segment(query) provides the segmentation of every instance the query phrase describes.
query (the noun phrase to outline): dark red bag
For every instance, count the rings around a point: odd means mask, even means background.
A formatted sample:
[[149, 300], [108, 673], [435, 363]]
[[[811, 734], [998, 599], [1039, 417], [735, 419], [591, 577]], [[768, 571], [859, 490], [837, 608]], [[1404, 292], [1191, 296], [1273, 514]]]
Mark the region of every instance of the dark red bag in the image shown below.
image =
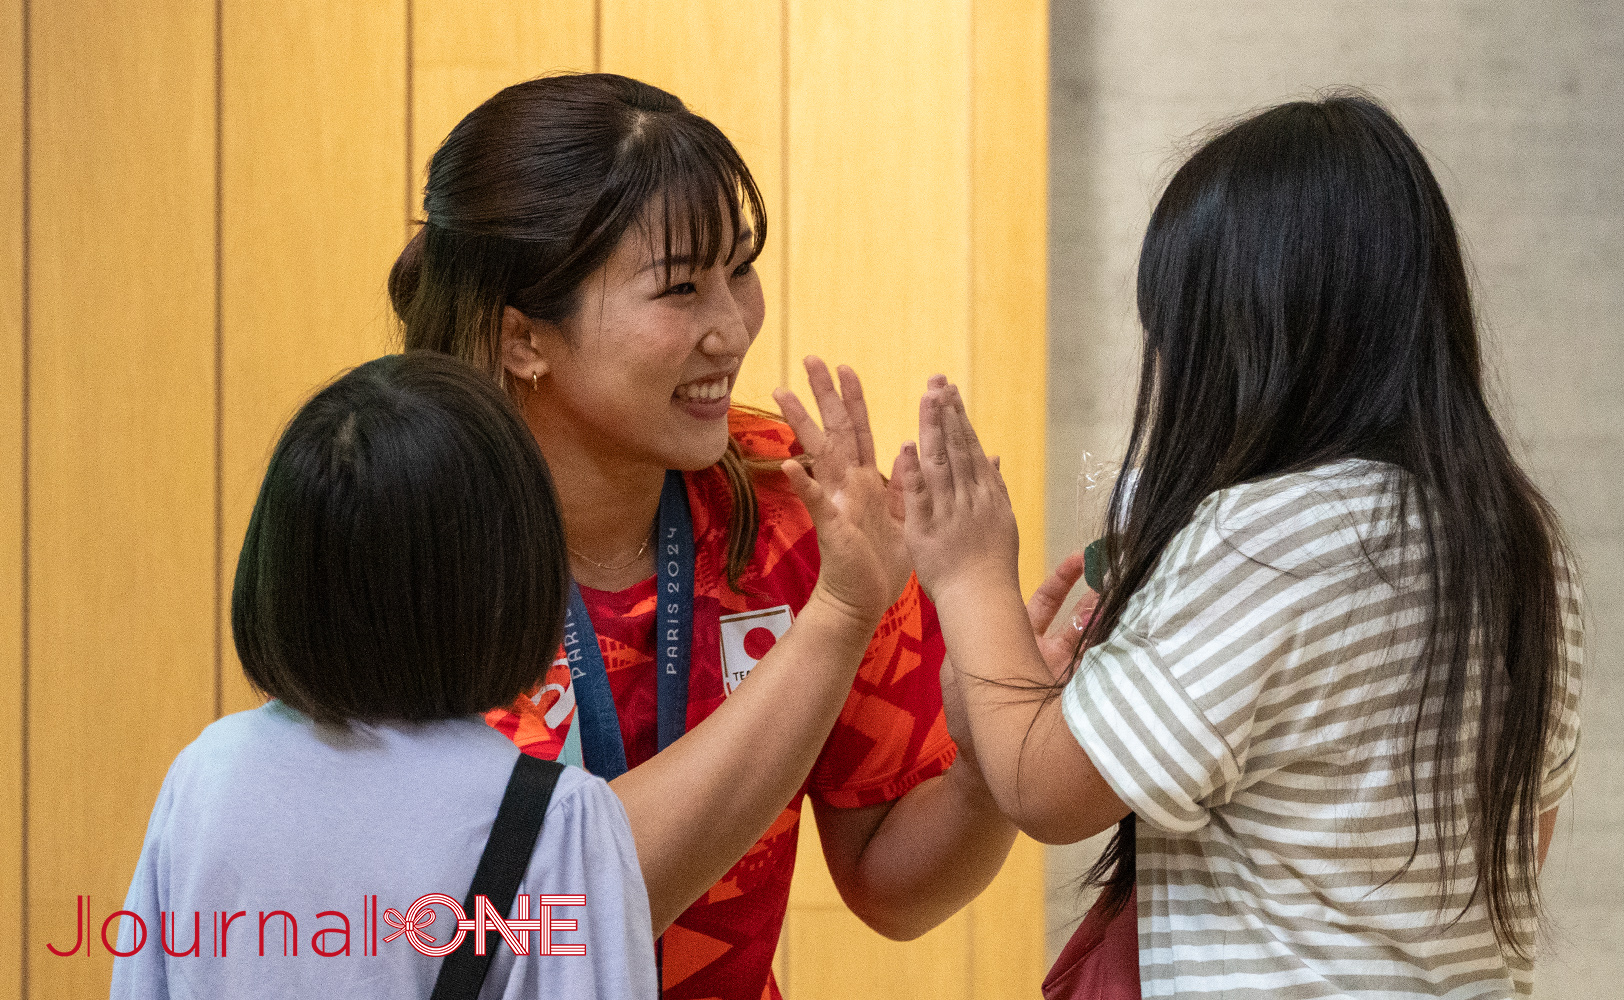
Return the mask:
[[1043, 982], [1042, 991], [1045, 1000], [1140, 1000], [1139, 953], [1137, 930], [1137, 893], [1135, 889], [1113, 919], [1106, 920], [1102, 899], [1093, 906], [1062, 951]]

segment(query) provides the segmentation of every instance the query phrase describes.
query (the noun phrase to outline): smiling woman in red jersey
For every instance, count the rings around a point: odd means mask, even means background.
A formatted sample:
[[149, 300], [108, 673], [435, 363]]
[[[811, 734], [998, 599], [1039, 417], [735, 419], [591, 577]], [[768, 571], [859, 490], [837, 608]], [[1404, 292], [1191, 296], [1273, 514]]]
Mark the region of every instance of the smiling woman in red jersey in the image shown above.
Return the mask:
[[822, 427], [788, 391], [777, 394], [785, 420], [731, 406], [731, 386], [766, 314], [755, 262], [767, 236], [767, 213], [748, 168], [722, 133], [666, 92], [619, 76], [595, 74], [541, 78], [503, 90], [459, 123], [432, 159], [425, 199], [426, 224], [397, 261], [389, 286], [408, 346], [454, 353], [486, 369], [518, 402], [547, 460], [561, 501], [574, 583], [563, 651], [544, 683], [488, 720], [527, 752], [581, 765], [607, 779], [627, 810], [647, 884], [665, 997], [777, 997], [770, 964], [786, 910], [803, 798], [811, 797], [831, 875], [851, 910], [883, 935], [906, 940], [936, 926], [983, 890], [1005, 859], [1015, 831], [997, 812], [971, 754], [949, 735], [940, 682], [944, 647], [933, 609], [912, 577], [896, 516], [901, 504], [879, 475], [857, 375], [807, 360]]

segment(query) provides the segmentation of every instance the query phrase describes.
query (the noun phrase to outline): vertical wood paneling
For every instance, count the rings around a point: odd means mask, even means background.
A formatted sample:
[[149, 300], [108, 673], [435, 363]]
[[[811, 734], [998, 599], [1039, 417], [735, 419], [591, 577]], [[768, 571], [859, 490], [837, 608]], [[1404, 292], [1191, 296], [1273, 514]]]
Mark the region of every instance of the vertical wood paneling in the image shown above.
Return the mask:
[[976, 387], [968, 382], [970, 349], [970, 0], [878, 0], [861, 10], [807, 0], [791, 0], [789, 32], [789, 241], [788, 335], [792, 385], [805, 388], [797, 359], [810, 352], [853, 365], [873, 388], [870, 404], [882, 466], [888, 468], [902, 441], [916, 436], [917, 401], [927, 375], [941, 370], [960, 383], [973, 400]]
[[972, 133], [972, 325], [970, 371], [972, 417], [988, 452], [1002, 455], [1001, 470], [1010, 490], [1021, 527], [1021, 578], [1028, 592], [1041, 582], [1044, 568], [1044, 503], [1047, 342], [1047, 5], [1041, 0], [976, 0], [974, 19]]
[[93, 928], [123, 901], [157, 789], [172, 758], [212, 718], [214, 705], [215, 7], [207, 0], [150, 5], [124, 0], [62, 2], [31, 6], [30, 448], [30, 503], [28, 939], [32, 989], [36, 996], [105, 996], [111, 964], [97, 937], [89, 957], [55, 958], [44, 942], [71, 943], [74, 896], [91, 895]]
[[[890, 0], [869, 6], [860, 20], [832, 6], [791, 0], [789, 29], [788, 182], [789, 220], [788, 342], [791, 359], [813, 352], [853, 366], [864, 376], [882, 464], [888, 464], [902, 440], [915, 436], [918, 391], [929, 373], [940, 370], [965, 383], [970, 352], [970, 237], [969, 2]], [[797, 877], [788, 936], [788, 996], [968, 997], [970, 957], [969, 917], [962, 913], [913, 943], [888, 943], [867, 929], [839, 902], [808, 825]], [[804, 388], [804, 374], [792, 363], [791, 383]]]
[[595, 0], [479, 0], [475, 2], [434, 2], [419, 0], [413, 4], [411, 197], [411, 215], [419, 219], [428, 161], [446, 135], [466, 114], [504, 86], [560, 70], [589, 71], [593, 70]]
[[[788, 198], [790, 206], [789, 355], [817, 353], [852, 364], [867, 377], [882, 461], [915, 434], [918, 395], [927, 374], [942, 370], [962, 386], [989, 447], [1002, 456], [1023, 531], [1022, 580], [1029, 589], [1041, 579], [1045, 411], [1046, 11], [1041, 3], [928, 5], [895, 0], [866, 11], [864, 21], [792, 0], [789, 31]], [[786, 936], [789, 996], [1022, 996], [1035, 994], [1042, 972], [1042, 848], [1021, 837], [997, 882], [966, 911], [918, 941], [902, 946], [881, 940], [845, 911], [823, 866], [808, 824]]]
[[[460, 117], [502, 86], [546, 72], [600, 66], [669, 88], [734, 139], [767, 196], [772, 229], [761, 267], [769, 319], [738, 386], [737, 399], [761, 404], [785, 376], [805, 388], [794, 359], [812, 351], [856, 366], [867, 378], [884, 461], [912, 434], [923, 377], [941, 370], [962, 383], [989, 447], [1001, 453], [1025, 533], [1022, 577], [1030, 588], [1040, 567], [1044, 343], [1045, 16], [1040, 2], [883, 0], [860, 15], [805, 1], [703, 0], [675, 18], [645, 0], [339, 4], [222, 5], [217, 94], [214, 3], [191, 0], [152, 9], [123, 0], [35, 4], [32, 19], [32, 362], [23, 361], [22, 2], [0, 9], [0, 46], [16, 54], [0, 77], [0, 193], [0, 273], [0, 358], [0, 447], [0, 749], [32, 756], [28, 790], [16, 763], [0, 775], [0, 871], [21, 871], [23, 794], [28, 794], [27, 933], [0, 947], [0, 997], [17, 993], [17, 948], [28, 947], [35, 995], [94, 995], [106, 991], [108, 956], [52, 958], [43, 944], [70, 942], [73, 896], [91, 894], [95, 925], [121, 903], [153, 798], [170, 759], [214, 714], [216, 474], [226, 606], [237, 548], [272, 442], [297, 403], [340, 370], [393, 347], [384, 278], [401, 244], [402, 195], [415, 212], [428, 156]], [[1041, 853], [1023, 840], [998, 884], [966, 912], [912, 945], [890, 944], [860, 925], [833, 891], [808, 810], [781, 968], [790, 1000], [835, 996], [946, 997], [1030, 995], [1041, 968]], [[252, 705], [223, 628], [226, 711]], [[25, 884], [0, 877], [0, 906], [17, 913]], [[25, 470], [34, 522], [25, 537], [21, 511]], [[22, 717], [26, 633], [31, 711]]]
[[[23, 913], [22, 805], [24, 792], [23, 693], [23, 345], [24, 341], [23, 278], [24, 121], [23, 108], [23, 0], [8, 0], [0, 8], [0, 146], [0, 759], [0, 894], [0, 913]], [[22, 934], [12, 933], [0, 942], [0, 997], [18, 997], [21, 993]]]
[[[1047, 342], [1046, 329], [1048, 14], [1046, 0], [975, 0], [972, 30], [972, 209], [970, 406], [979, 434], [990, 453], [998, 453], [1021, 530], [1020, 574], [1027, 594], [1042, 581], [1045, 559], [1045, 455]], [[971, 989], [978, 1000], [1037, 997], [1044, 972], [1044, 853], [1041, 845], [1020, 835], [999, 877], [970, 907], [974, 953]]]
[[229, 634], [229, 597], [237, 556], [270, 450], [283, 425], [302, 401], [341, 370], [394, 349], [385, 278], [402, 245], [402, 192], [405, 186], [406, 10], [404, 0], [336, 5], [324, 0], [290, 0], [276, 5], [228, 5], [223, 24], [222, 166], [223, 182], [222, 259], [222, 502], [224, 711], [242, 710], [259, 702], [242, 677]]
[[787, 224], [783, 170], [783, 29], [781, 4], [749, 0], [699, 0], [683, 5], [681, 17], [651, 17], [647, 0], [602, 0], [602, 69], [648, 82], [680, 97], [689, 108], [717, 125], [739, 150], [761, 190], [769, 213], [768, 244], [757, 264], [767, 304], [767, 319], [743, 366], [734, 391], [734, 400], [776, 411], [770, 392], [787, 378], [782, 302]]

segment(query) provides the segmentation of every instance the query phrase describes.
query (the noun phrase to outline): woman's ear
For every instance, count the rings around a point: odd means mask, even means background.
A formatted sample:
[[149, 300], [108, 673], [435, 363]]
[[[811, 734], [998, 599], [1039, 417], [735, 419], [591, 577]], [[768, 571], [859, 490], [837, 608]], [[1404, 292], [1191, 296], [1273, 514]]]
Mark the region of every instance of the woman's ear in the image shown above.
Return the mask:
[[533, 319], [514, 307], [505, 306], [502, 318], [501, 340], [503, 363], [510, 376], [521, 383], [532, 383], [549, 372], [551, 367], [547, 353], [555, 339], [544, 327], [548, 325]]

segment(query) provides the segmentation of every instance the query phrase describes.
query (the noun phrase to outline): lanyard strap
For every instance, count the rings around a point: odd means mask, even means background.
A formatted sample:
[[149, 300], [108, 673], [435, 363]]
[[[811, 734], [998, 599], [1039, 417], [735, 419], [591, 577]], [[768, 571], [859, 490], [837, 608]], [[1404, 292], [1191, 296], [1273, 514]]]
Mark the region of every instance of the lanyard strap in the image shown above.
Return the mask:
[[[657, 697], [657, 746], [661, 751], [685, 733], [692, 640], [695, 550], [687, 492], [681, 473], [668, 470], [660, 499], [655, 556]], [[581, 732], [584, 763], [588, 771], [608, 781], [627, 771], [623, 740], [601, 650], [580, 590], [572, 580], [565, 624], [564, 650], [570, 666]]]

